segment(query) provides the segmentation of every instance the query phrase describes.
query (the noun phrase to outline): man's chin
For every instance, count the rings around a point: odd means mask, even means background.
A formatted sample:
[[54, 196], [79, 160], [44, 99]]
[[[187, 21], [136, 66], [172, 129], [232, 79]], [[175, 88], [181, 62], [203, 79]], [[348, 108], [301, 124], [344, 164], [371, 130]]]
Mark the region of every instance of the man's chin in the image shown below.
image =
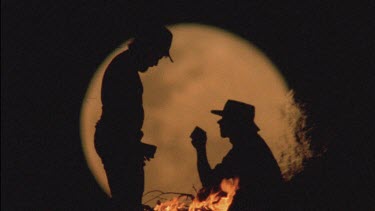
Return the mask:
[[148, 68], [149, 67], [144, 67], [146, 68], [140, 68], [139, 72], [143, 73], [146, 72], [147, 72]]

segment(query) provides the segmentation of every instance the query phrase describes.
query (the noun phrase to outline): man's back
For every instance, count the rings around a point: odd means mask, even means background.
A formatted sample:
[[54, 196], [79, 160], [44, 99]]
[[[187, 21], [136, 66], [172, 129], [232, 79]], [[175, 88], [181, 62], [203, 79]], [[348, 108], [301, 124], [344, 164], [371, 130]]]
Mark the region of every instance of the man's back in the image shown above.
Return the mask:
[[273, 156], [271, 151], [262, 138], [257, 134], [248, 136], [248, 140], [246, 140], [240, 144], [235, 144], [233, 147], [223, 159], [221, 163], [216, 166], [213, 170], [212, 180], [210, 185], [213, 187], [217, 187], [223, 178], [230, 178], [239, 177], [239, 189], [237, 192], [230, 210], [244, 210], [251, 209], [248, 207], [257, 208], [270, 205], [269, 203], [274, 203], [278, 193], [282, 184], [282, 176], [278, 165]]
[[114, 58], [107, 68], [103, 78], [101, 94], [102, 102], [102, 116], [96, 126], [95, 141], [95, 146], [96, 150], [102, 159], [106, 159], [117, 154], [114, 152], [119, 149], [122, 156], [129, 156], [132, 154], [140, 154], [140, 140], [142, 137], [142, 133], [141, 129], [143, 124], [144, 114], [142, 100], [143, 87], [137, 70], [136, 69], [136, 64], [130, 56], [128, 51], [125, 51]]
[[[262, 138], [258, 134], [254, 134], [245, 144], [234, 146], [230, 153], [224, 158], [223, 163], [227, 168], [231, 168], [233, 172], [233, 175], [238, 175], [240, 182], [239, 184], [240, 188], [237, 192], [230, 210], [247, 210], [253, 208], [264, 208], [269, 206], [275, 204], [275, 200], [282, 184], [282, 176], [278, 165], [273, 156], [271, 151]], [[227, 159], [228, 155], [230, 159]]]
[[143, 86], [142, 85], [141, 80], [137, 71], [135, 61], [132, 60], [128, 52], [123, 52], [114, 59], [108, 67], [103, 78], [102, 89], [102, 97], [103, 111], [101, 120], [102, 124], [107, 125], [112, 128], [118, 128], [123, 131], [133, 132], [141, 130], [143, 122], [144, 116], [142, 101]]
[[248, 186], [252, 187], [260, 185], [272, 183], [276, 183], [281, 182], [281, 175], [280, 170], [276, 161], [273, 156], [271, 151], [260, 136], [256, 134], [253, 136], [243, 144], [235, 145], [224, 158], [221, 163], [216, 166], [214, 170], [215, 177], [222, 179], [222, 178], [239, 177], [240, 179], [240, 185], [243, 189]]

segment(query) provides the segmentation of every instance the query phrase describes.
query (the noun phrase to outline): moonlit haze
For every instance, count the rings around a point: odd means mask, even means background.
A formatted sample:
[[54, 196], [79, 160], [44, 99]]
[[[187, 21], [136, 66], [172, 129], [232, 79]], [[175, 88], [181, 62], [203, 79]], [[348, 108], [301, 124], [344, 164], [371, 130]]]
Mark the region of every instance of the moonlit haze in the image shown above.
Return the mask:
[[[208, 140], [207, 145], [207, 150], [209, 161], [212, 167], [219, 163], [231, 147], [228, 139], [221, 138], [217, 122], [219, 117], [210, 113], [211, 109], [222, 109], [225, 103], [229, 99], [239, 100], [255, 106], [255, 121], [260, 129], [260, 134], [268, 144], [279, 164], [285, 180], [290, 179], [294, 174], [302, 169], [302, 160], [310, 156], [308, 141], [303, 134], [304, 118], [303, 112], [294, 101], [292, 91], [288, 89], [287, 85], [281, 74], [268, 58], [258, 49], [246, 40], [221, 29], [197, 24], [181, 24], [168, 27], [173, 34], [173, 39], [170, 53], [175, 63], [171, 63], [168, 58], [160, 60], [158, 66], [151, 68], [141, 76], [144, 88], [143, 101], [145, 116], [143, 128], [144, 136], [142, 141], [158, 147], [155, 158], [145, 164], [145, 193], [152, 190], [157, 190], [190, 193], [195, 194], [193, 187], [201, 188], [196, 165], [196, 153], [190, 142], [189, 135], [196, 125], [207, 131]], [[100, 96], [101, 82], [105, 69], [114, 57], [127, 48], [126, 42], [108, 56], [96, 72], [92, 79], [83, 102], [81, 116], [81, 130], [82, 144], [88, 165], [99, 184], [108, 195], [109, 189], [103, 167], [94, 147], [94, 139], [95, 125], [101, 115], [101, 100]]]

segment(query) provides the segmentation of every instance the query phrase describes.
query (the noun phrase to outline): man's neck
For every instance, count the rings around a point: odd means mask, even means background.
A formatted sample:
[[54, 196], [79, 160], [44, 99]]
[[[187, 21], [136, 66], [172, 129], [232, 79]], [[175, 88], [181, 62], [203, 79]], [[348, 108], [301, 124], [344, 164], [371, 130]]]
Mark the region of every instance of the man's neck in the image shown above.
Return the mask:
[[231, 137], [229, 137], [230, 141], [234, 147], [242, 146], [246, 144], [254, 143], [255, 140], [251, 140], [249, 139], [254, 139], [254, 137], [258, 136], [257, 132], [246, 132], [244, 133], [240, 133], [235, 135]]
[[129, 49], [128, 51], [123, 52], [127, 54], [128, 55], [126, 55], [132, 63], [134, 65], [134, 69], [135, 69], [137, 73], [142, 72], [146, 72], [148, 68], [148, 67], [145, 66], [142, 62], [142, 60], [139, 55], [136, 55], [133, 51], [132, 53]]

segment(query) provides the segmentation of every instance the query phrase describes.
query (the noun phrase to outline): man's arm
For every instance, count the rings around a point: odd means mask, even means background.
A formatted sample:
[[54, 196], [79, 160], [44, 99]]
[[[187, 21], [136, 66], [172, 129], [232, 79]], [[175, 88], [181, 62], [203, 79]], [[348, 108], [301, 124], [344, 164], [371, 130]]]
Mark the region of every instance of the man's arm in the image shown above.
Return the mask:
[[197, 126], [192, 133], [190, 137], [192, 138], [192, 144], [195, 148], [197, 152], [197, 163], [199, 176], [203, 187], [207, 187], [211, 185], [210, 183], [213, 170], [211, 168], [208, 161], [206, 151], [206, 145], [207, 139], [206, 132]]

